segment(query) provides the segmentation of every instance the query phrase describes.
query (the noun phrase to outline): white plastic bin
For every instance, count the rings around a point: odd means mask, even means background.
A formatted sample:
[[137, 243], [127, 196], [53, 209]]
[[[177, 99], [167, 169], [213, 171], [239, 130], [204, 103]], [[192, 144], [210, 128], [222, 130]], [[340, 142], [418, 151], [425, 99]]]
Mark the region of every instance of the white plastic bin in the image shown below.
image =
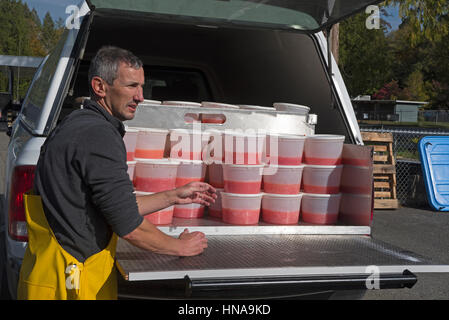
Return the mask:
[[251, 225], [258, 224], [260, 214], [261, 202], [263, 193], [255, 194], [238, 194], [232, 193], [222, 192], [222, 218], [224, 222], [232, 224], [243, 225]]
[[341, 135], [317, 134], [318, 135], [307, 136], [304, 147], [304, 157], [305, 163], [309, 164], [322, 165], [337, 165], [341, 164], [342, 160], [342, 153], [345, 136]]
[[264, 193], [262, 199], [262, 220], [268, 223], [280, 225], [286, 225], [297, 224], [299, 219], [302, 194], [287, 195], [281, 194], [276, 194]]
[[302, 176], [304, 165], [300, 165], [296, 166], [276, 166], [272, 168], [277, 172], [271, 175], [263, 175], [263, 184], [264, 192], [278, 194], [296, 194], [300, 193], [301, 187]]
[[157, 192], [174, 189], [175, 188], [177, 173], [177, 169], [179, 165], [179, 161], [176, 161], [168, 159], [136, 159], [137, 163], [136, 164], [134, 178], [134, 185], [137, 191], [152, 192]]
[[296, 135], [291, 135], [271, 133], [267, 135], [266, 144], [266, 151], [267, 157], [271, 158], [272, 157], [277, 159], [270, 159], [270, 164], [277, 160], [277, 165], [298, 165], [302, 164], [303, 153], [306, 136]]
[[335, 194], [340, 192], [340, 188], [341, 176], [343, 168], [343, 165], [330, 166], [318, 165], [305, 165], [303, 172], [302, 181], [302, 186], [305, 193], [328, 194]]
[[206, 165], [200, 160], [179, 160], [179, 165], [177, 171], [176, 184], [176, 188], [195, 181], [204, 181], [206, 172]]
[[338, 218], [340, 202], [341, 198], [341, 194], [312, 194], [304, 193], [302, 198], [301, 209], [301, 220], [307, 223], [318, 224], [334, 224], [337, 222]]
[[136, 144], [135, 153], [135, 158], [146, 159], [162, 159], [164, 155], [165, 146], [167, 137], [169, 131], [164, 129], [144, 128], [134, 128], [139, 130]]
[[256, 194], [260, 193], [261, 187], [263, 165], [243, 165], [223, 164], [223, 172], [224, 188], [225, 192], [231, 193], [248, 194]]
[[193, 219], [202, 218], [204, 214], [204, 206], [196, 203], [193, 203], [189, 204], [178, 204], [174, 206], [174, 214], [173, 212], [174, 217], [188, 219]]

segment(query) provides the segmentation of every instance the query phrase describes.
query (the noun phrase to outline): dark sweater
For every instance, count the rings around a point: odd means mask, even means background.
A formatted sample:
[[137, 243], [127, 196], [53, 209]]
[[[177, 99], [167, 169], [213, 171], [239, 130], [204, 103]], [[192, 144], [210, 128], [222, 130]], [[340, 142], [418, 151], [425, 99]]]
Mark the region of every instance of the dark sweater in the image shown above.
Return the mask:
[[129, 233], [142, 223], [143, 217], [139, 214], [132, 184], [127, 173], [126, 152], [123, 137], [125, 132], [123, 124], [95, 102], [86, 99], [84, 109], [74, 111], [61, 122], [49, 136], [42, 147], [35, 175], [35, 192], [41, 196], [47, 220], [60, 245], [80, 262], [84, 262], [88, 257], [103, 250], [109, 242], [113, 231], [120, 237]]

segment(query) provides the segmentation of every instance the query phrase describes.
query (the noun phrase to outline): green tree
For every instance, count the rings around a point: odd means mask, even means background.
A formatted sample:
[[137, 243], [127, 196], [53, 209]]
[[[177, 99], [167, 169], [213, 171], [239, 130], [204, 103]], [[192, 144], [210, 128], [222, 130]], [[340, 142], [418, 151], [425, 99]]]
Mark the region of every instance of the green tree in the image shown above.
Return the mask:
[[382, 20], [380, 29], [367, 29], [366, 24], [367, 15], [363, 12], [340, 22], [340, 53], [339, 65], [349, 92], [351, 96], [374, 93], [392, 78], [391, 70], [392, 58], [386, 37], [387, 24]]
[[449, 26], [447, 23], [447, 18], [449, 14], [449, 1], [445, 0], [388, 0], [387, 4], [395, 4], [399, 5], [399, 12], [401, 19], [408, 19], [412, 32], [410, 40], [413, 46], [414, 45], [424, 38], [433, 41], [437, 41], [449, 34]]

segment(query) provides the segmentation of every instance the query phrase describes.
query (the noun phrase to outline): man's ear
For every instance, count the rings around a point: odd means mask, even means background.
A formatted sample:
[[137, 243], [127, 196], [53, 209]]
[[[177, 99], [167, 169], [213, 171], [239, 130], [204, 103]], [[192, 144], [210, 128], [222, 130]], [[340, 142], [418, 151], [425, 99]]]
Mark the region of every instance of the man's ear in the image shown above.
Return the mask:
[[91, 86], [95, 95], [101, 98], [105, 97], [106, 93], [106, 89], [104, 80], [101, 78], [97, 76], [94, 76], [91, 81]]

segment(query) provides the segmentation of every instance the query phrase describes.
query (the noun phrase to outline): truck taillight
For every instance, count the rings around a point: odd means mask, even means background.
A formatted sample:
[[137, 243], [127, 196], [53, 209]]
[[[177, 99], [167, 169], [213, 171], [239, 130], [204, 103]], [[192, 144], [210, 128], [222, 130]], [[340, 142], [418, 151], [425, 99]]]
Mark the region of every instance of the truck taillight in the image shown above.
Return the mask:
[[35, 170], [35, 166], [31, 165], [24, 166], [17, 166], [12, 174], [11, 185], [9, 200], [9, 234], [12, 239], [20, 241], [28, 241], [28, 237], [24, 203], [23, 199], [24, 193], [31, 189], [33, 186]]

